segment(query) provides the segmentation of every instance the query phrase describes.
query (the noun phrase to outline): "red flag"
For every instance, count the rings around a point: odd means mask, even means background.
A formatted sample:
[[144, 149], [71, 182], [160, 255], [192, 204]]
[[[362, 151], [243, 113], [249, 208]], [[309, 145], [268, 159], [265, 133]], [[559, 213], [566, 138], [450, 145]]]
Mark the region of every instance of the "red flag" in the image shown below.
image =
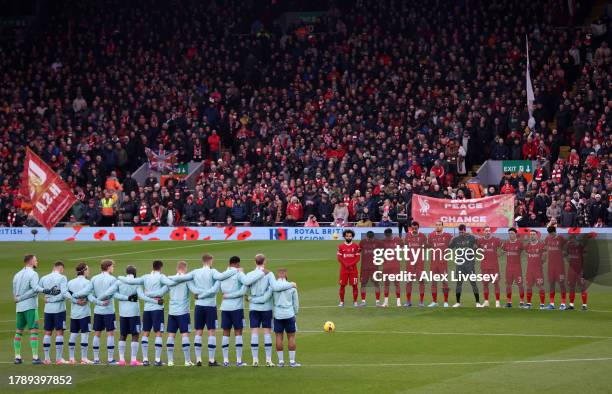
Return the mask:
[[66, 183], [38, 156], [28, 148], [24, 165], [24, 171], [22, 175], [20, 191], [24, 198], [30, 201], [34, 218], [48, 230], [55, 226], [72, 206], [76, 202], [76, 198]]

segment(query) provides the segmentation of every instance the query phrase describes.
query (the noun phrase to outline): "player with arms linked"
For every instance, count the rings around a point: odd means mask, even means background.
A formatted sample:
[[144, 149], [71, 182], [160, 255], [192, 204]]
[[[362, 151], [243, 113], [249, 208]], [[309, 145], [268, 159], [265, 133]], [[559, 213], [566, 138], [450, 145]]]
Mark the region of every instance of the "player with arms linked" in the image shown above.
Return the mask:
[[376, 306], [380, 306], [380, 286], [379, 282], [373, 279], [375, 271], [378, 271], [378, 267], [374, 263], [374, 249], [380, 248], [380, 242], [375, 239], [375, 235], [373, 231], [368, 231], [366, 234], [366, 238], [361, 240], [359, 244], [362, 256], [361, 257], [361, 302], [360, 306], [366, 306], [366, 287], [368, 282], [372, 282], [375, 288]]

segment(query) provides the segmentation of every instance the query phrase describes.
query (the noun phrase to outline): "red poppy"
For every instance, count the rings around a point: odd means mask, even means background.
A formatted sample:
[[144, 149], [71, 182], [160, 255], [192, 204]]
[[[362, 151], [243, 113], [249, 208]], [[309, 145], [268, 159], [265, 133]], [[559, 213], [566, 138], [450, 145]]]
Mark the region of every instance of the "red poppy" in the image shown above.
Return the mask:
[[110, 233], [109, 236], [109, 240], [111, 241], [115, 241], [116, 239], [115, 233]]
[[244, 231], [240, 233], [239, 233], [237, 237], [237, 240], [243, 240], [247, 239], [252, 235], [250, 231]]
[[186, 239], [191, 241], [196, 240], [198, 240], [199, 234], [199, 233], [197, 230], [187, 229], [186, 234]]
[[153, 226], [136, 226], [138, 227], [134, 227], [134, 231], [136, 234], [143, 235], [148, 235], [156, 232], [158, 228], [159, 227]]
[[157, 237], [151, 237], [153, 238], [149, 238], [148, 241], [157, 241], [161, 240]]
[[174, 229], [171, 234], [170, 237], [172, 240], [184, 240], [185, 236], [186, 229], [183, 227], [178, 227]]
[[97, 240], [101, 240], [107, 233], [107, 231], [103, 229], [101, 229], [94, 234], [94, 238]]
[[568, 234], [577, 234], [581, 233], [581, 228], [579, 227], [572, 227], [568, 229]]
[[484, 228], [482, 227], [471, 227], [472, 234], [473, 233], [479, 235], [485, 234], [484, 233]]
[[133, 241], [141, 241], [142, 239], [143, 238], [139, 236], [135, 236], [132, 240]]
[[211, 236], [207, 236], [202, 239], [203, 241], [207, 241], [211, 240]]
[[282, 228], [278, 228], [275, 232], [275, 239], [280, 240], [286, 240], [287, 238], [286, 229]]
[[236, 231], [236, 228], [233, 226], [227, 226], [229, 227], [225, 227], [224, 232], [226, 235], [225, 240], [229, 239]]
[[66, 241], [74, 241], [77, 239], [74, 237], [70, 237], [66, 239], [64, 240]]

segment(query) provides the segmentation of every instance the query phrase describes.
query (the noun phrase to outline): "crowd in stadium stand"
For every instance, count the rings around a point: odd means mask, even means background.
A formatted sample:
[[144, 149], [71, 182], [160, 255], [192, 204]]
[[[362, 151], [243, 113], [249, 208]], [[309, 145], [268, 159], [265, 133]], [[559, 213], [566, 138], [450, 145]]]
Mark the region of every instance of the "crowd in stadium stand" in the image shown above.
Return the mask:
[[[273, 21], [283, 10], [280, 4], [237, 2], [158, 2], [157, 7], [148, 7], [146, 1], [57, 2], [48, 18], [25, 39], [0, 46], [0, 224], [8, 226], [37, 225], [17, 192], [26, 147], [30, 147], [66, 180], [80, 200], [65, 218], [66, 225], [202, 225], [244, 223], [255, 225], [335, 225], [384, 226], [409, 221], [413, 193], [458, 199], [512, 192], [517, 197], [516, 216], [518, 226], [612, 226], [612, 169], [610, 20], [604, 16], [588, 29], [574, 27], [588, 12], [591, 1], [580, 2], [571, 22], [561, 21], [554, 1], [453, 1], [437, 0], [426, 2], [358, 2], [351, 8], [333, 8], [311, 25], [294, 25], [285, 32]], [[178, 162], [205, 162], [194, 190], [171, 175], [162, 183], [153, 175], [140, 185], [129, 175], [147, 160], [146, 146], [157, 152], [178, 151]], [[498, 185], [481, 185], [469, 180], [474, 167], [488, 160], [538, 160], [530, 182], [524, 174], [505, 175]], [[535, 128], [529, 129], [525, 88], [525, 36], [529, 36], [531, 72], [535, 93]], [[571, 150], [562, 160], [564, 145]]]

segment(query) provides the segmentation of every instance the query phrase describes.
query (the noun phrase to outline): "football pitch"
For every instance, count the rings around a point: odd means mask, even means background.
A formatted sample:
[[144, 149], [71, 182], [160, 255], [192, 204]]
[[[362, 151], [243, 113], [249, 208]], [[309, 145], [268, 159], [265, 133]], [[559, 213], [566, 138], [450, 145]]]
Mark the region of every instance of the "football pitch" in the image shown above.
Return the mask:
[[[374, 308], [374, 289], [368, 288], [368, 308], [352, 308], [351, 289], [347, 286], [347, 308], [338, 308], [338, 264], [335, 258], [337, 241], [280, 241], [160, 242], [62, 242], [0, 243], [0, 390], [60, 391], [153, 393], [210, 391], [247, 393], [270, 392], [326, 392], [333, 393], [450, 392], [610, 392], [612, 380], [612, 288], [594, 285], [589, 288], [589, 311], [523, 310], [518, 308], [518, 291], [514, 289], [514, 309], [475, 309], [469, 284], [464, 284], [462, 308], [396, 308], [392, 286], [389, 309]], [[208, 252], [214, 255], [216, 269], [225, 270], [229, 256], [239, 255], [246, 271], [252, 270], [254, 254], [265, 253], [269, 269], [287, 268], [289, 280], [297, 282], [300, 301], [300, 311], [298, 315], [297, 360], [302, 363], [302, 368], [235, 368], [183, 367], [183, 356], [180, 350], [175, 351], [175, 367], [61, 366], [30, 366], [30, 346], [25, 340], [22, 350], [24, 365], [14, 366], [12, 340], [15, 323], [15, 310], [11, 289], [12, 276], [22, 267], [23, 255], [31, 253], [38, 255], [40, 276], [47, 274], [56, 260], [64, 261], [69, 281], [74, 277], [74, 268], [80, 260], [89, 263], [91, 275], [99, 274], [99, 263], [102, 258], [112, 258], [116, 263], [114, 276], [123, 275], [128, 264], [137, 265], [139, 275], [150, 272], [152, 259], [164, 260], [164, 274], [174, 274], [177, 260], [187, 260], [190, 269], [199, 267], [201, 255]], [[51, 375], [72, 376], [73, 386], [10, 386], [9, 375]], [[243, 359], [250, 364], [251, 358], [249, 332], [245, 329]], [[329, 334], [322, 331], [323, 323], [329, 320], [335, 322], [336, 332]], [[106, 341], [102, 340], [100, 359], [106, 360]], [[230, 344], [230, 362], [235, 362], [232, 337]], [[431, 293], [427, 284], [425, 304], [431, 302]], [[418, 286], [413, 287], [413, 303], [418, 296]], [[449, 301], [454, 302], [454, 283]], [[580, 306], [580, 294], [576, 295], [576, 306]], [[217, 347], [217, 359], [221, 358], [221, 348]], [[52, 344], [51, 355], [54, 360], [55, 348]], [[502, 284], [502, 303], [506, 300]], [[43, 302], [39, 300], [41, 319]], [[260, 342], [260, 360], [264, 359]], [[150, 360], [154, 350], [150, 345]]]

